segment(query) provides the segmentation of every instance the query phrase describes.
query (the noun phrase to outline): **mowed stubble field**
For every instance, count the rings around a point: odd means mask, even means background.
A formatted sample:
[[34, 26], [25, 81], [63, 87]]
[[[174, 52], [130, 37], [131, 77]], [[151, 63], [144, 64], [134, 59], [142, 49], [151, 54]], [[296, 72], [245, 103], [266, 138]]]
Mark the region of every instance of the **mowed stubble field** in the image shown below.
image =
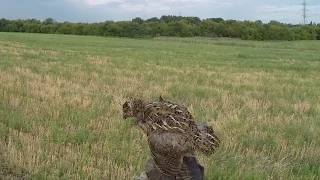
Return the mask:
[[226, 39], [182, 38], [159, 38], [152, 40], [55, 35], [0, 33], [0, 178], [20, 178], [25, 175], [31, 179], [115, 179], [124, 180], [140, 173], [150, 155], [145, 138], [140, 130], [133, 125], [132, 121], [123, 121], [122, 116], [122, 104], [127, 98], [134, 97], [156, 100], [160, 94], [185, 104], [199, 121], [210, 121], [221, 140], [222, 144], [215, 155], [208, 157], [198, 153], [199, 160], [205, 167], [205, 179], [320, 179], [320, 43], [316, 41], [272, 42], [257, 42]]

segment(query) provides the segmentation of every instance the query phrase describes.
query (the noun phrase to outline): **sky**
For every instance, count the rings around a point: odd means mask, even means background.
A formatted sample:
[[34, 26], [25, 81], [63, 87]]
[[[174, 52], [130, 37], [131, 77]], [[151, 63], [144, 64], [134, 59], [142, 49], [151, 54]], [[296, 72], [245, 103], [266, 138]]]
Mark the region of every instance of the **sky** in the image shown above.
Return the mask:
[[[33, 18], [43, 20], [50, 17], [60, 22], [66, 21], [73, 22], [103, 22], [109, 20], [119, 21], [126, 20], [130, 20], [136, 17], [140, 17], [144, 19], [155, 17], [159, 18], [163, 15], [197, 16], [201, 19], [210, 18], [216, 18], [220, 17], [224, 19], [245, 20], [255, 21], [256, 20], [261, 20], [268, 23], [271, 20], [276, 20], [285, 23], [297, 24], [302, 23], [302, 0], [0, 0], [0, 18], [13, 19], [29, 19]], [[313, 21], [320, 24], [320, 0], [307, 0], [308, 15], [307, 22]]]

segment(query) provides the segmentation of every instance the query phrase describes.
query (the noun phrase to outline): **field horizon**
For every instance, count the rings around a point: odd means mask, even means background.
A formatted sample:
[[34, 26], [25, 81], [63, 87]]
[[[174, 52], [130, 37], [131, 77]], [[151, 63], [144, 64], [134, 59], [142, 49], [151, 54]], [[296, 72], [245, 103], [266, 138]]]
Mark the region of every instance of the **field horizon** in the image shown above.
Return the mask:
[[316, 41], [245, 41], [237, 39], [215, 38], [173, 38], [163, 37], [151, 39], [138, 39], [46, 34], [0, 33], [0, 178], [55, 179], [129, 179], [143, 171], [144, 165], [150, 155], [144, 135], [130, 120], [122, 120], [122, 103], [129, 98], [136, 97], [157, 101], [159, 95], [185, 104], [198, 121], [208, 121], [221, 139], [221, 145], [213, 156], [207, 157], [198, 152], [197, 157], [205, 169], [205, 179], [320, 179], [320, 44]]

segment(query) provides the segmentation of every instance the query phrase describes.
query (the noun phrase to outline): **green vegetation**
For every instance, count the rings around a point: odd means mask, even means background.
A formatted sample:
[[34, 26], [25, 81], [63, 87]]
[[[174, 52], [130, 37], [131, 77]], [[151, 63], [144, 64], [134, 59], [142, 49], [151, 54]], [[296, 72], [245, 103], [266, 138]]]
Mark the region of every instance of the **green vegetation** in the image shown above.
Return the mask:
[[128, 97], [138, 97], [154, 100], [161, 94], [171, 99], [183, 102], [199, 121], [210, 121], [223, 143], [215, 155], [208, 157], [198, 154], [199, 160], [205, 167], [206, 179], [318, 179], [320, 175], [320, 60], [319, 52], [320, 44], [314, 41], [274, 42], [260, 42], [218, 38], [158, 38], [145, 40], [83, 36], [10, 33], [0, 33], [0, 173], [0, 177], [21, 177], [27, 175], [33, 179], [128, 179], [142, 171], [149, 154], [145, 135], [130, 122], [122, 119], [122, 104]]
[[120, 22], [109, 21], [98, 23], [83, 23], [57, 22], [50, 18], [42, 21], [34, 19], [20, 20], [12, 20], [0, 19], [0, 32], [19, 32], [34, 33], [57, 34], [82, 35], [104, 36], [125, 37], [146, 38], [163, 36], [178, 37], [221, 37], [240, 38], [244, 40], [300, 40], [320, 40], [320, 24], [311, 23], [308, 25], [297, 25], [281, 23], [273, 20], [265, 24], [258, 20], [254, 22], [250, 21], [225, 20], [221, 18], [210, 18], [201, 20], [200, 18], [196, 17], [168, 16], [163, 16], [159, 19], [155, 17], [145, 20], [138, 17], [133, 19], [130, 21], [118, 21]]

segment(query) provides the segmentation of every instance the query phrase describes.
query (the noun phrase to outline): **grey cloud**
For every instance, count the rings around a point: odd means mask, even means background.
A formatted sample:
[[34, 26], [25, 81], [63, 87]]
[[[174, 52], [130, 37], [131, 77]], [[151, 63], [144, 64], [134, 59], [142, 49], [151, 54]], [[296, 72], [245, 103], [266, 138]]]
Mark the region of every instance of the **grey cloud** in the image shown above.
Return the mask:
[[[253, 0], [108, 0], [75, 0], [3, 0], [0, 9], [1, 15], [6, 18], [12, 19], [23, 18], [34, 18], [43, 20], [49, 16], [59, 21], [86, 22], [96, 22], [110, 20], [130, 20], [134, 17], [138, 16], [145, 19], [153, 17], [159, 17], [162, 15], [177, 15], [180, 13], [184, 16], [197, 16], [203, 19], [211, 17], [221, 17], [225, 19], [248, 20], [261, 20], [265, 22], [272, 20], [276, 20], [289, 23], [301, 23], [301, 4], [302, 0], [263, 0], [259, 1]], [[308, 19], [316, 22], [320, 22], [320, 0], [308, 0], [309, 17]]]

